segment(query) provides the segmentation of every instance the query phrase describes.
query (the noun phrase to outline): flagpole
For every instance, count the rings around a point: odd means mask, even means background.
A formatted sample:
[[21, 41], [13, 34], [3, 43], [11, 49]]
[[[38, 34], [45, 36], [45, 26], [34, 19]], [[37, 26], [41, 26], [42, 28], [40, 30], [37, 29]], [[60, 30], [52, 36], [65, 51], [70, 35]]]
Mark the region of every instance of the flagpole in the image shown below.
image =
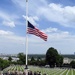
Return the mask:
[[28, 61], [27, 57], [28, 53], [28, 38], [27, 33], [28, 21], [28, 0], [26, 0], [26, 65], [25, 69], [28, 69]]

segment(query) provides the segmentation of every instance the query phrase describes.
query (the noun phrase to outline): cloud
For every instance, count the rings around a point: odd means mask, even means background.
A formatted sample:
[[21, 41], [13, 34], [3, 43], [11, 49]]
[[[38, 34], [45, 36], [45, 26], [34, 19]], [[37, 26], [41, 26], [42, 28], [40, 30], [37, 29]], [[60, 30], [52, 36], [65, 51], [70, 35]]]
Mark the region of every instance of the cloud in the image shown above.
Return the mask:
[[[74, 47], [75, 41], [75, 35], [74, 35], [67, 31], [62, 31], [57, 28], [50, 28], [52, 27], [48, 28], [44, 30], [41, 31], [43, 31], [48, 35], [48, 39], [49, 40], [45, 41], [38, 37], [34, 35], [29, 35], [28, 37], [29, 43], [28, 41], [29, 45], [29, 52], [30, 54], [32, 49], [34, 51], [31, 53], [36, 53], [34, 54], [41, 53], [46, 53], [46, 52], [49, 47], [53, 47], [57, 49], [59, 53], [60, 51], [63, 55], [65, 52], [65, 54], [69, 53], [67, 54], [71, 53], [70, 54], [74, 52], [75, 45]], [[41, 51], [40, 52], [40, 50], [41, 50]], [[67, 51], [68, 50], [70, 51]]]
[[[71, 34], [67, 31], [62, 31], [56, 28], [51, 28], [51, 26], [48, 30], [48, 28], [44, 30], [41, 31], [47, 32], [46, 33], [48, 36], [48, 41], [46, 42], [44, 41], [40, 38], [34, 35], [28, 35], [28, 42], [29, 52], [30, 54], [32, 49], [33, 51], [33, 53], [45, 53], [48, 48], [52, 46], [53, 47], [57, 49], [59, 51], [61, 48], [63, 52], [64, 49], [65, 51], [65, 45], [66, 47], [69, 46], [71, 48], [73, 47], [68, 45], [70, 45], [73, 43], [74, 45], [75, 43], [73, 42], [75, 42], [74, 38], [75, 40], [75, 36]], [[0, 30], [0, 36], [1, 34], [0, 39], [1, 39], [0, 42], [0, 47], [1, 45], [0, 51], [1, 49], [4, 50], [2, 49], [6, 50], [3, 52], [7, 51], [6, 54], [8, 51], [9, 51], [9, 54], [11, 52], [16, 53], [23, 51], [24, 53], [25, 48], [24, 50], [25, 46], [25, 37], [23, 37], [15, 35], [16, 34], [10, 31], [8, 31]], [[41, 51], [38, 52], [39, 49], [39, 48], [42, 49], [42, 52], [39, 52]], [[13, 52], [14, 49], [16, 51], [14, 52]], [[8, 50], [12, 50], [12, 51], [10, 51]], [[65, 53], [67, 53], [66, 51]]]
[[8, 39], [8, 41], [11, 40], [12, 42], [16, 42], [17, 44], [17, 41], [22, 42], [25, 40], [25, 37], [23, 37], [15, 35], [16, 34], [10, 31], [0, 30], [0, 37], [2, 37], [6, 39]]
[[[47, 5], [47, 1], [45, 0], [41, 0], [35, 1], [37, 0], [30, 0], [32, 1], [28, 0], [28, 7], [30, 10], [30, 7], [34, 9], [32, 10], [38, 10], [36, 9], [40, 7], [37, 7], [42, 5], [44, 5], [42, 6]], [[21, 0], [23, 1], [19, 0], [11, 0], [17, 7], [23, 9], [23, 11], [26, 7], [26, 0]]]
[[[43, 28], [41, 31], [47, 34], [48, 38], [48, 42], [53, 41], [57, 42], [55, 41], [68, 40], [69, 38], [69, 41], [72, 37], [72, 39], [75, 38], [75, 36], [70, 33], [71, 32], [66, 31], [62, 31], [57, 28], [53, 28], [52, 27], [48, 28], [43, 30]], [[29, 35], [29, 37], [30, 41], [35, 42], [39, 43], [38, 42], [40, 43], [40, 39], [41, 40], [42, 40], [41, 42], [45, 42], [41, 39], [38, 37], [34, 35]], [[32, 39], [32, 40], [31, 41], [31, 39]], [[35, 39], [35, 40], [34, 41], [34, 39]]]
[[38, 11], [37, 10], [38, 14], [38, 15], [43, 16], [48, 20], [54, 22], [56, 22], [63, 26], [68, 27], [75, 27], [75, 12], [74, 8], [75, 10], [75, 6], [64, 6], [60, 4], [51, 3], [46, 7], [40, 7]]
[[0, 30], [0, 35], [5, 35], [3, 36], [8, 35], [13, 35], [15, 33], [8, 31]]
[[[39, 25], [36, 23], [38, 22], [40, 23], [43, 18], [51, 22], [55, 22], [59, 24], [60, 25], [68, 27], [75, 27], [75, 6], [64, 6], [60, 4], [51, 3], [49, 4], [48, 5], [47, 0], [29, 0], [28, 5], [28, 12], [29, 16], [28, 18], [31, 23], [35, 25]], [[44, 31], [48, 36], [48, 41], [46, 42], [44, 41], [40, 38], [36, 36], [32, 35], [28, 35], [28, 43], [29, 53], [46, 53], [46, 50], [50, 47], [52, 46], [53, 47], [57, 49], [57, 50], [61, 50], [64, 53], [68, 53], [67, 51], [68, 49], [71, 54], [75, 48], [75, 35], [71, 34], [70, 32], [66, 30], [66, 31], [59, 30], [58, 28], [54, 28], [50, 27], [48, 28], [43, 30], [42, 28], [43, 33]], [[26, 49], [24, 49], [25, 47], [25, 37], [18, 36], [14, 33], [10, 31], [2, 31], [1, 29], [0, 34], [1, 35], [0, 37], [1, 41], [0, 39], [0, 47], [3, 47], [2, 49], [5, 48], [4, 51], [7, 51], [7, 48], [9, 52], [11, 52], [11, 51], [9, 51], [10, 50], [12, 50], [12, 52], [12, 53], [23, 51]], [[22, 17], [22, 14], [25, 19], [27, 17], [23, 15], [25, 12], [26, 5], [25, 2], [26, 4], [25, 0], [12, 0], [12, 1], [17, 7], [18, 8], [21, 10], [19, 11], [23, 13], [19, 14], [16, 14], [15, 17], [9, 14], [2, 12], [2, 13], [0, 12], [1, 15], [0, 16], [2, 18], [3, 22], [2, 21], [3, 25], [7, 25], [11, 27], [15, 27], [16, 22], [17, 24], [21, 24], [20, 23], [19, 21], [22, 19], [19, 17]], [[15, 9], [14, 13], [16, 11]], [[44, 25], [43, 27], [45, 28]], [[22, 21], [21, 23], [23, 23]], [[1, 48], [0, 49], [1, 51]]]
[[2, 24], [6, 26], [13, 27], [11, 28], [15, 27], [15, 24], [13, 20], [14, 18], [13, 19], [11, 15], [11, 17], [7, 14], [1, 11], [0, 12], [0, 17], [2, 20]]
[[3, 53], [8, 53], [6, 54], [11, 53], [11, 54], [14, 53], [15, 54], [19, 52], [24, 52], [25, 48], [25, 37], [19, 36], [18, 36], [14, 33], [10, 31], [0, 30], [0, 40], [1, 38], [0, 43], [0, 51]]
[[[33, 24], [38, 26], [38, 24], [34, 21], [39, 21], [39, 18], [36, 16], [32, 16], [34, 17], [27, 17], [27, 20], [31, 22]], [[26, 20], [26, 16], [23, 15], [23, 16]]]
[[24, 41], [25, 37], [24, 39], [22, 37], [18, 36], [12, 36], [14, 37], [10, 36], [0, 36], [0, 40], [1, 38], [0, 43], [0, 50], [2, 53], [9, 54], [16, 54], [20, 52], [24, 52], [25, 54], [25, 39]]
[[41, 31], [43, 31], [43, 32], [47, 33], [59, 31], [57, 30], [59, 29], [50, 27]]
[[15, 27], [15, 25], [13, 21], [3, 21], [3, 25], [11, 27], [11, 28]]
[[57, 28], [53, 28], [52, 27], [42, 30], [44, 32], [47, 34], [48, 34], [48, 39], [52, 40], [50, 39], [54, 40], [58, 40], [67, 39], [71, 36], [74, 36], [69, 33], [71, 32], [66, 31], [62, 31]]
[[17, 7], [18, 5], [18, 9], [19, 8], [25, 9], [26, 4], [25, 6], [26, 0], [21, 0], [23, 1], [19, 0], [11, 0]]
[[[41, 19], [43, 17], [52, 22], [55, 22], [59, 24], [60, 25], [67, 27], [75, 27], [75, 9], [74, 11], [75, 7], [75, 6], [66, 6], [59, 4], [52, 3], [48, 4], [49, 3], [45, 0], [40, 0], [38, 1], [34, 0], [36, 1], [30, 0], [32, 1], [28, 1], [28, 11], [29, 13], [28, 14], [32, 16], [36, 16]], [[25, 0], [22, 1], [18, 0], [12, 0], [13, 3], [16, 4], [17, 7], [22, 8], [23, 11], [26, 7], [25, 6], [25, 2], [26, 4]], [[31, 18], [32, 22], [33, 22], [33, 21]]]
[[18, 36], [14, 33], [10, 31], [8, 31], [0, 30], [0, 35], [3, 35], [3, 37], [7, 38], [15, 42], [16, 41], [20, 41], [21, 42], [22, 40], [22, 43], [25, 39], [25, 37]]

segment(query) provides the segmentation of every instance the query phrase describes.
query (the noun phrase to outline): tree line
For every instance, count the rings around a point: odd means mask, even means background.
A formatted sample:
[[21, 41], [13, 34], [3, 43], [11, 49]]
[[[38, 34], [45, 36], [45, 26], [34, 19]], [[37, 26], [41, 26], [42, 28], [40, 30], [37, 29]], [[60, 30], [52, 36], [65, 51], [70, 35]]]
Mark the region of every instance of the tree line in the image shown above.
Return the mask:
[[[51, 67], [63, 67], [63, 56], [58, 53], [57, 49], [56, 49], [52, 47], [50, 47], [47, 51], [45, 57], [45, 58], [38, 57], [36, 58], [34, 57], [28, 58], [28, 65], [41, 66], [49, 65]], [[0, 60], [0, 68], [1, 70], [7, 67], [12, 64], [17, 65], [17, 64], [20, 65], [25, 65], [26, 59], [25, 54], [24, 53], [20, 53], [16, 56], [20, 59], [16, 61], [12, 61], [12, 57], [11, 56], [7, 58], [9, 59], [7, 60], [3, 60], [1, 57]], [[69, 65], [70, 67], [75, 68], [75, 61], [72, 61]]]

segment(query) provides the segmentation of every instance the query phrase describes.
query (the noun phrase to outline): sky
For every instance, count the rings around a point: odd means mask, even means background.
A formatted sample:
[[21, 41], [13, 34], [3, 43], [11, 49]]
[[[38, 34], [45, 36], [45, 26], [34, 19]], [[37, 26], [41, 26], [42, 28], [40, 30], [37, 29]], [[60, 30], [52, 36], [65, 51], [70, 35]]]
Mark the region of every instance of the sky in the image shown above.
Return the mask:
[[[46, 54], [47, 50], [51, 47], [57, 49], [58, 53], [65, 54], [74, 54], [75, 50], [75, 0], [28, 0], [28, 17], [27, 19], [36, 27], [40, 30], [47, 34], [48, 38], [47, 41], [45, 41], [42, 39], [34, 35], [28, 34], [27, 33], [28, 39], [28, 54]], [[9, 54], [17, 54], [21, 52], [26, 53], [26, 0], [0, 0], [0, 53]]]

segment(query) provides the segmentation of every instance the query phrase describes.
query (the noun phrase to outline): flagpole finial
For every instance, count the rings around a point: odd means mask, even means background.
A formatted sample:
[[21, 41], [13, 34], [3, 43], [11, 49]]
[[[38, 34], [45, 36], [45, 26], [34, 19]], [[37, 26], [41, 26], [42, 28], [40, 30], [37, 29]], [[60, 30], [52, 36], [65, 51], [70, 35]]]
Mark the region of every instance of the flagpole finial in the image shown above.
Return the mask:
[[25, 1], [28, 2], [28, 0]]

